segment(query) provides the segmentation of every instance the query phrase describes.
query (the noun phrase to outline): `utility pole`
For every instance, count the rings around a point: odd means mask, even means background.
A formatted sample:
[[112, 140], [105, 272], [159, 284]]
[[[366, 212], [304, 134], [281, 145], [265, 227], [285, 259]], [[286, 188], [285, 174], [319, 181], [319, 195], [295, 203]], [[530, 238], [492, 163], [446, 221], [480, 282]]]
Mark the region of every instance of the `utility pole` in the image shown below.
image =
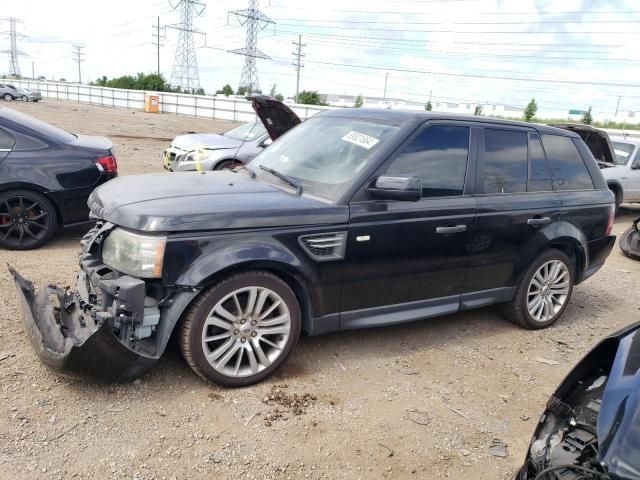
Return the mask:
[[160, 47], [165, 45], [161, 42], [166, 38], [166, 34], [160, 35], [160, 15], [157, 18], [157, 24], [152, 27], [156, 30], [152, 35], [154, 37], [154, 41], [151, 43], [157, 47], [157, 75], [160, 76]]
[[78, 83], [82, 84], [81, 68], [81, 64], [84, 60], [84, 54], [82, 50], [85, 46], [81, 44], [73, 44], [74, 51], [73, 54], [73, 59], [76, 63], [77, 61], [78, 73]]
[[385, 75], [385, 80], [383, 98], [383, 102], [386, 103], [386, 101], [387, 85], [389, 74], [389, 73], [388, 71]]
[[18, 59], [20, 55], [24, 55], [24, 52], [18, 50], [18, 39], [22, 38], [26, 38], [26, 35], [17, 32], [16, 25], [18, 23], [23, 23], [23, 21], [12, 17], [7, 18], [3, 18], [3, 20], [9, 20], [9, 31], [4, 33], [8, 35], [10, 47], [8, 50], [1, 51], [1, 53], [9, 53], [9, 76], [16, 77], [20, 77], [21, 75]]
[[619, 95], [618, 98], [615, 113], [615, 117], [617, 117], [619, 110], [619, 108], [621, 101], [622, 96]]
[[307, 45], [302, 43], [301, 35], [299, 35], [298, 42], [293, 41], [292, 43], [297, 47], [296, 51], [292, 52], [296, 59], [293, 64], [296, 68], [297, 79], [296, 80], [296, 88], [295, 103], [298, 103], [299, 92], [300, 78], [300, 69], [305, 66], [301, 62], [301, 58], [306, 56], [302, 52], [302, 48]]
[[31, 62], [32, 70], [32, 79], [35, 80], [35, 70], [34, 61]]

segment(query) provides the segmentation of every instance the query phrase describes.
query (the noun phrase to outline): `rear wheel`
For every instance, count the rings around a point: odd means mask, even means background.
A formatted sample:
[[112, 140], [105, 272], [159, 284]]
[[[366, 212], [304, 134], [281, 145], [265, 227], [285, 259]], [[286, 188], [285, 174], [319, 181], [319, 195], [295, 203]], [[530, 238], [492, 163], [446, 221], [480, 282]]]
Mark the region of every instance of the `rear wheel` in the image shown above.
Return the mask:
[[286, 283], [274, 275], [265, 272], [255, 271], [232, 276], [212, 287], [196, 300], [187, 313], [183, 322], [181, 334], [181, 348], [184, 358], [196, 374], [207, 380], [229, 387], [240, 387], [256, 383], [267, 377], [281, 365], [290, 354], [298, 339], [301, 327], [300, 309], [295, 295]]
[[45, 197], [38, 193], [25, 190], [13, 190], [0, 194], [0, 247], [13, 250], [26, 250], [38, 248], [48, 242], [54, 234], [57, 227], [57, 215], [53, 204]]
[[3, 99], [6, 101], [10, 101], [14, 99], [13, 98], [11, 94], [7, 93], [3, 95]]
[[517, 287], [516, 292], [512, 301], [498, 306], [504, 316], [509, 320], [527, 329], [541, 329], [549, 326], [559, 319], [568, 305], [573, 290], [574, 274], [574, 268], [571, 259], [563, 252], [555, 249], [551, 249], [539, 256], [529, 267], [522, 277]]
[[23, 95], [21, 99], [25, 102], [28, 102], [29, 100], [29, 98], [25, 95]]

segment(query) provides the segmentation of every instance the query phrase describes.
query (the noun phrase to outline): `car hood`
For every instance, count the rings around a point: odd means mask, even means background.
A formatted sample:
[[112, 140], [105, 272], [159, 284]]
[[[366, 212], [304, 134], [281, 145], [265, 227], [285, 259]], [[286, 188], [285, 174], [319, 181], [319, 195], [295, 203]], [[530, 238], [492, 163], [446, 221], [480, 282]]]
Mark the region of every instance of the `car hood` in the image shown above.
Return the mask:
[[270, 137], [274, 141], [292, 128], [301, 123], [300, 117], [287, 106], [283, 103], [270, 97], [262, 95], [249, 97], [252, 103], [252, 107], [263, 124]]
[[632, 479], [640, 478], [640, 330], [638, 324], [615, 336], [618, 341], [618, 346], [613, 364], [604, 392], [597, 423], [597, 432], [600, 451], [600, 459], [607, 467], [612, 478], [619, 479]]
[[203, 133], [201, 134], [191, 134], [178, 136], [173, 141], [171, 145], [175, 148], [186, 151], [192, 151], [199, 148], [212, 149], [227, 149], [240, 147], [241, 142], [238, 140], [218, 134]]
[[88, 203], [93, 218], [101, 219], [126, 228], [152, 232], [175, 232], [306, 225], [317, 225], [347, 223], [348, 219], [348, 207], [333, 205], [317, 199], [291, 194], [267, 183], [253, 179], [246, 171], [236, 172], [216, 171], [212, 172], [186, 172], [179, 175], [165, 174], [154, 174], [119, 177], [104, 184], [95, 190], [89, 198]]

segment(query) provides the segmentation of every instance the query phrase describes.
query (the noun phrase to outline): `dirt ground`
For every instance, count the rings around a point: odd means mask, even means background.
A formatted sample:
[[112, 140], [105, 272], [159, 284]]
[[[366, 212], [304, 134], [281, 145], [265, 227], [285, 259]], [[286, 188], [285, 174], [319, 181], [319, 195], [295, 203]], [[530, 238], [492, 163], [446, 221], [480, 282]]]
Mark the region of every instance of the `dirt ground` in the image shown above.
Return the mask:
[[[603, 336], [639, 319], [640, 263], [625, 258], [616, 246], [603, 270], [576, 289], [563, 319], [549, 330], [527, 332], [503, 320], [492, 307], [402, 326], [302, 338], [287, 364], [270, 380], [251, 388], [232, 390], [209, 386], [192, 374], [174, 345], [148, 375], [137, 381], [122, 385], [60, 378], [39, 363], [23, 333], [15, 288], [6, 269], [0, 276], [0, 479], [126, 478], [133, 479], [267, 478], [272, 479], [338, 479], [413, 478], [508, 479], [523, 460], [532, 431], [550, 393], [574, 364]], [[116, 144], [121, 175], [161, 171], [160, 152], [177, 133], [227, 130], [232, 123], [46, 101], [36, 104], [13, 103], [9, 105], [71, 131], [109, 136]], [[83, 231], [65, 231], [46, 247], [35, 252], [0, 252], [0, 266], [9, 262], [38, 285], [45, 281], [72, 286], [77, 266], [78, 243]], [[620, 234], [640, 211], [624, 208], [615, 223], [615, 233]], [[488, 448], [496, 440], [507, 445], [505, 457], [495, 457]]]

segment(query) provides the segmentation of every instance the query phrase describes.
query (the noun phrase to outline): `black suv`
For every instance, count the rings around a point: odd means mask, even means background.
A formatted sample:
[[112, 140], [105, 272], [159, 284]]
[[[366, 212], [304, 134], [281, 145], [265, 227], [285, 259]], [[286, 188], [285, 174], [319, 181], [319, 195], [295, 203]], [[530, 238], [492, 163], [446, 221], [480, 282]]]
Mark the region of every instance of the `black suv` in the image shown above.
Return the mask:
[[[312, 335], [341, 330], [396, 324], [496, 304], [507, 318], [530, 330], [549, 326], [562, 315], [574, 287], [601, 268], [616, 239], [611, 234], [615, 202], [591, 153], [577, 134], [550, 127], [483, 118], [383, 110], [342, 109], [323, 112], [293, 128], [247, 166], [234, 171], [132, 176], [115, 179], [95, 190], [88, 202], [98, 225], [84, 237], [76, 292], [49, 286], [36, 295], [31, 283], [12, 270], [23, 302], [27, 332], [43, 361], [60, 370], [91, 372], [122, 381], [144, 374], [161, 355], [176, 325], [185, 360], [199, 376], [227, 386], [249, 385], [267, 377], [288, 357], [302, 331]], [[285, 105], [265, 97], [253, 98], [254, 108], [274, 139], [300, 121]], [[48, 294], [57, 294], [61, 308], [53, 309]]]

